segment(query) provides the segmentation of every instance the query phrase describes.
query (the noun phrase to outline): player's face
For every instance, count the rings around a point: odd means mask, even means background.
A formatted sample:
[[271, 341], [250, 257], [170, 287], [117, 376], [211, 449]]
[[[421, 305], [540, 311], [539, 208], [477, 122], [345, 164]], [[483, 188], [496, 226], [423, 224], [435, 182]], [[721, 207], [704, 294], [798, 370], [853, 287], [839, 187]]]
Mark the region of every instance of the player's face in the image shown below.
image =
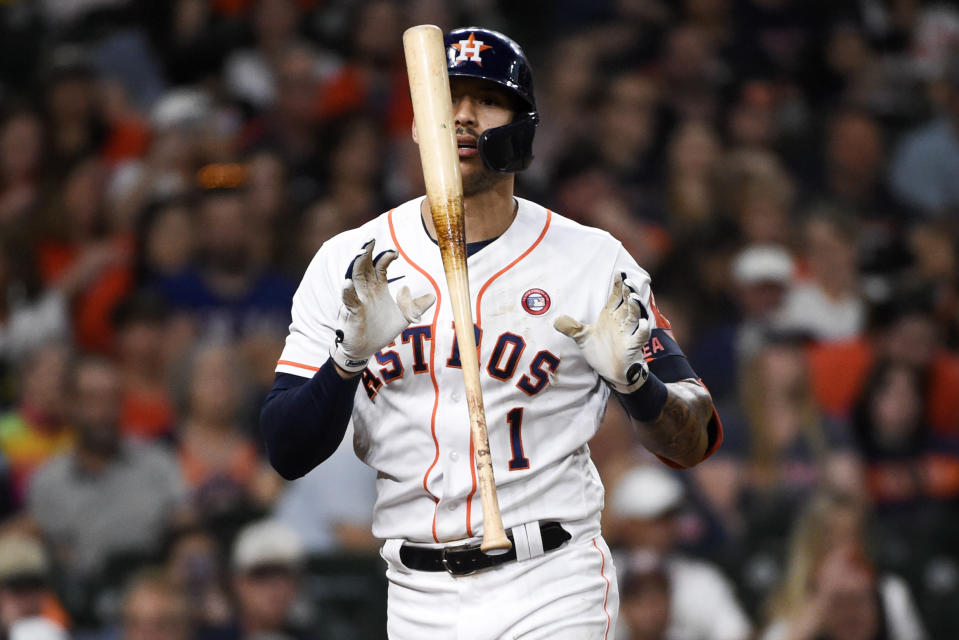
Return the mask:
[[477, 142], [481, 134], [488, 129], [505, 125], [512, 121], [514, 113], [509, 94], [493, 83], [480, 79], [459, 77], [450, 79], [454, 123], [456, 127], [459, 158], [465, 196], [469, 196], [489, 189], [507, 176], [489, 170], [483, 164], [477, 148]]

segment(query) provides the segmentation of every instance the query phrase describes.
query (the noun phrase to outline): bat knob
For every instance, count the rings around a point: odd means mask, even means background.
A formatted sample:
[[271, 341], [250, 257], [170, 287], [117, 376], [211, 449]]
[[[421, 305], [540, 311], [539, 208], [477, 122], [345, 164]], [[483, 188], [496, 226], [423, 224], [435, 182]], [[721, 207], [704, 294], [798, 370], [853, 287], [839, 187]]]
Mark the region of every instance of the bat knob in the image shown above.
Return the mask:
[[481, 545], [481, 550], [485, 555], [496, 556], [505, 554], [512, 548], [512, 544], [504, 533], [500, 530], [499, 535], [484, 535]]

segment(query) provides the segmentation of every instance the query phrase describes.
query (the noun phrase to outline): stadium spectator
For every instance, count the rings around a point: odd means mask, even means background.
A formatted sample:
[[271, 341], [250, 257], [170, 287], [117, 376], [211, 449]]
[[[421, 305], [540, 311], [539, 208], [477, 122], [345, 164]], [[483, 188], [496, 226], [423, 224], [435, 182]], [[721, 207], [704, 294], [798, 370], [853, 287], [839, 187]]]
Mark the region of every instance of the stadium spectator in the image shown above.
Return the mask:
[[47, 170], [51, 175], [59, 179], [74, 165], [87, 157], [95, 156], [101, 151], [107, 135], [106, 125], [96, 107], [95, 83], [97, 79], [90, 52], [75, 44], [64, 44], [49, 51], [43, 75], [45, 82], [43, 98], [48, 143]]
[[692, 361], [696, 363], [698, 372], [717, 400], [726, 401], [737, 391], [735, 382], [741, 373], [743, 366], [755, 356], [769, 334], [777, 329], [785, 297], [794, 280], [795, 265], [792, 257], [783, 247], [775, 245], [749, 245], [734, 256], [730, 268], [732, 295], [736, 308], [736, 316], [732, 320], [712, 318], [713, 324], [702, 327], [690, 353]]
[[28, 354], [50, 341], [66, 339], [69, 333], [69, 282], [63, 282], [61, 286], [43, 288], [34, 263], [34, 257], [28, 247], [24, 245], [24, 237], [11, 231], [0, 236], [0, 382], [0, 407], [7, 407], [12, 400], [13, 375]]
[[66, 396], [77, 438], [75, 448], [52, 459], [35, 473], [29, 489], [28, 511], [51, 546], [55, 561], [65, 570], [68, 582], [88, 588], [115, 554], [147, 555], [155, 551], [169, 522], [184, 516], [185, 488], [176, 464], [167, 451], [155, 445], [131, 443], [123, 439], [120, 432], [121, 382], [117, 368], [106, 360], [88, 356], [82, 358], [74, 365]]
[[191, 619], [199, 630], [201, 637], [206, 630], [227, 625], [233, 613], [224, 573], [225, 561], [223, 550], [218, 538], [205, 528], [193, 524], [174, 529], [171, 534], [165, 556], [164, 573], [169, 583], [186, 595]]
[[795, 225], [793, 221], [794, 184], [782, 164], [767, 152], [753, 151], [729, 155], [725, 161], [730, 164], [743, 163], [739, 192], [733, 199], [733, 209], [729, 211], [744, 244], [776, 244], [786, 246], [792, 246]]
[[209, 138], [215, 139], [219, 129], [214, 122], [214, 106], [206, 91], [189, 88], [176, 88], [166, 94], [153, 105], [149, 117], [152, 133], [152, 140], [148, 152], [141, 158], [132, 158], [120, 164], [111, 175], [108, 192], [115, 216], [133, 226], [142, 212], [154, 202], [171, 200], [189, 194], [195, 183], [195, 174], [203, 162], [210, 159], [202, 143]]
[[236, 353], [231, 345], [205, 344], [195, 349], [184, 388], [188, 394], [182, 421], [177, 430], [177, 451], [180, 468], [190, 490], [198, 513], [212, 516], [270, 505], [281, 485], [275, 474], [269, 473], [259, 455], [258, 449], [249, 437], [250, 429], [240, 422], [243, 381]]
[[123, 593], [121, 607], [120, 636], [121, 640], [191, 640], [195, 638], [193, 621], [190, 616], [189, 602], [186, 594], [175, 585], [169, 582], [160, 571], [147, 569], [135, 575]]
[[[799, 344], [789, 337], [770, 342], [760, 349], [740, 374], [740, 407], [727, 407], [724, 413], [727, 455], [738, 455], [745, 465], [741, 479], [739, 503], [744, 511], [749, 534], [773, 539], [786, 537], [791, 517], [819, 486], [838, 486], [853, 492], [862, 492], [861, 470], [852, 436], [846, 423], [824, 416], [819, 410], [809, 387], [804, 352]], [[708, 492], [714, 487], [704, 486], [703, 490]], [[715, 488], [726, 493], [728, 488]]]
[[661, 558], [652, 553], [636, 553], [630, 560], [627, 566], [622, 569], [621, 609], [624, 631], [615, 636], [621, 640], [660, 640], [665, 637], [670, 621], [670, 580], [668, 572]]
[[5, 233], [12, 233], [19, 225], [28, 223], [30, 214], [35, 212], [41, 198], [41, 181], [43, 174], [44, 126], [37, 113], [25, 107], [10, 111], [0, 122], [0, 227]]
[[0, 536], [0, 635], [9, 639], [14, 625], [25, 620], [42, 617], [62, 628], [70, 626], [68, 618], [51, 588], [52, 568], [50, 560], [41, 543], [34, 538], [17, 533], [9, 533]]
[[692, 228], [708, 225], [716, 212], [717, 206], [715, 190], [718, 166], [722, 147], [715, 131], [706, 123], [699, 121], [690, 121], [679, 126], [671, 138], [667, 152], [669, 164], [667, 195], [671, 230], [675, 233], [687, 232]]
[[816, 340], [841, 340], [853, 338], [862, 333], [866, 323], [866, 306], [859, 283], [858, 258], [855, 230], [850, 221], [822, 211], [813, 211], [803, 223], [803, 241], [802, 254], [808, 277], [799, 280], [787, 295], [782, 312], [782, 326]]
[[289, 43], [296, 39], [300, 17], [297, 3], [292, 0], [257, 0], [251, 8], [250, 22], [253, 31], [254, 47], [236, 50], [226, 59], [223, 70], [223, 76], [227, 91], [236, 99], [259, 111], [265, 110], [273, 105], [276, 95], [276, 78], [275, 67]]
[[847, 212], [860, 221], [883, 221], [895, 217], [896, 210], [890, 208], [894, 201], [886, 189], [884, 177], [885, 157], [881, 128], [877, 119], [865, 111], [848, 109], [834, 114], [828, 128], [826, 142], [825, 174], [818, 189], [820, 198], [829, 206]]
[[770, 606], [771, 622], [760, 636], [761, 640], [809, 640], [822, 638], [828, 640], [921, 640], [925, 635], [907, 585], [897, 576], [878, 573], [874, 563], [865, 550], [866, 539], [865, 510], [860, 501], [845, 494], [826, 490], [816, 495], [804, 509], [793, 530], [788, 556], [788, 563], [782, 583]]
[[188, 271], [156, 283], [155, 288], [175, 313], [184, 314], [193, 321], [198, 336], [210, 339], [238, 339], [260, 332], [274, 334], [289, 323], [289, 305], [296, 284], [280, 275], [268, 265], [256, 264], [254, 241], [245, 195], [232, 180], [242, 181], [244, 170], [238, 166], [212, 166], [210, 170], [226, 172], [224, 179], [229, 181], [227, 188], [217, 188], [215, 183], [202, 194], [198, 207], [199, 212], [197, 259]]
[[67, 391], [71, 354], [64, 344], [50, 343], [34, 351], [23, 363], [18, 402], [14, 408], [0, 416], [0, 449], [9, 468], [9, 477], [12, 506], [18, 508], [23, 506], [31, 479], [35, 471], [55, 456], [66, 452], [72, 448], [75, 434], [70, 421]]
[[401, 48], [402, 24], [399, 4], [387, 0], [377, 0], [354, 5], [349, 28], [349, 59], [340, 69], [323, 82], [315, 106], [315, 112], [322, 123], [353, 113], [368, 113], [374, 116], [390, 138], [408, 135], [412, 121], [412, 105], [407, 98], [408, 82], [402, 65], [403, 57]]
[[319, 147], [319, 123], [315, 105], [321, 80], [318, 70], [318, 54], [315, 47], [307, 42], [294, 41], [287, 44], [275, 63], [277, 95], [272, 108], [259, 112], [247, 123], [239, 140], [242, 150], [249, 151], [266, 147], [277, 151], [285, 164], [291, 184], [296, 185], [295, 195], [305, 204], [321, 195], [324, 186], [320, 182], [325, 160], [325, 151]]
[[683, 555], [677, 548], [680, 541], [679, 514], [684, 502], [684, 487], [665, 467], [647, 465], [636, 467], [622, 476], [613, 489], [609, 507], [616, 520], [615, 528], [622, 566], [631, 567], [632, 557], [652, 553], [662, 558], [669, 588], [669, 622], [665, 637], [693, 637], [706, 639], [744, 640], [750, 637], [753, 627], [736, 598], [732, 584], [713, 564]]
[[959, 434], [959, 396], [952, 391], [959, 386], [959, 356], [945, 345], [943, 329], [933, 314], [929, 291], [895, 288], [887, 301], [875, 305], [870, 313], [872, 326], [868, 340], [858, 340], [814, 346], [808, 354], [812, 382], [818, 404], [830, 415], [849, 416], [874, 362], [878, 360], [887, 360], [914, 367], [921, 372], [926, 381], [926, 417], [934, 433], [950, 438]]
[[48, 215], [47, 228], [37, 244], [37, 259], [42, 279], [46, 285], [72, 292], [71, 316], [74, 339], [80, 348], [101, 353], [109, 353], [114, 346], [114, 328], [110, 320], [112, 311], [133, 286], [132, 260], [133, 240], [125, 231], [115, 227], [106, 208], [103, 195], [105, 168], [94, 156], [86, 156], [71, 167]]
[[274, 521], [264, 520], [252, 523], [242, 530], [234, 545], [231, 559], [232, 583], [236, 604], [236, 613], [233, 623], [216, 636], [217, 640], [237, 640], [268, 636], [286, 640], [307, 640], [313, 636], [302, 629], [302, 622], [296, 619], [296, 603], [306, 556], [300, 538], [286, 527]]
[[290, 210], [290, 188], [287, 182], [286, 167], [277, 152], [267, 149], [261, 149], [251, 155], [246, 163], [248, 189], [247, 194], [248, 208], [254, 241], [254, 251], [257, 263], [265, 265], [285, 265], [287, 244], [294, 237], [292, 228], [295, 222], [295, 217]]
[[137, 233], [138, 251], [137, 280], [139, 288], [152, 288], [154, 284], [183, 274], [194, 261], [196, 226], [194, 211], [191, 200], [174, 198], [169, 200], [162, 200], [148, 206], [140, 215]]
[[175, 421], [175, 410], [168, 383], [168, 355], [164, 350], [167, 325], [168, 311], [158, 297], [147, 294], [135, 294], [120, 303], [114, 315], [114, 321], [117, 331], [117, 357], [123, 383], [122, 407], [120, 419], [121, 429], [124, 435], [144, 439], [155, 439], [169, 436]]
[[895, 194], [906, 203], [927, 216], [951, 219], [955, 217], [955, 209], [959, 202], [959, 185], [955, 179], [959, 172], [959, 135], [956, 130], [959, 119], [959, 54], [953, 51], [945, 66], [946, 93], [943, 112], [936, 118], [920, 126], [904, 136], [894, 154], [891, 165], [890, 182]]
[[881, 360], [876, 363], [865, 384], [854, 411], [854, 427], [857, 440], [865, 461], [869, 493], [879, 519], [898, 530], [901, 537], [917, 540], [927, 538], [930, 519], [941, 518], [959, 496], [959, 438], [947, 438], [932, 431], [927, 420], [926, 391], [922, 373], [908, 364]]

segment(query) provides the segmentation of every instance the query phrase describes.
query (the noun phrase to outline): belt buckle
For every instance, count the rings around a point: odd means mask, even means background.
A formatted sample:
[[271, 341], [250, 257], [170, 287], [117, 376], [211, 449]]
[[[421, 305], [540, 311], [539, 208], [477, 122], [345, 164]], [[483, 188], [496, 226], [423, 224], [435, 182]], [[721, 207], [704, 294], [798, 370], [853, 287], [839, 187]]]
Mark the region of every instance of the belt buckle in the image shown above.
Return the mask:
[[471, 547], [468, 545], [458, 545], [460, 546], [444, 547], [441, 551], [441, 560], [443, 568], [452, 576], [465, 576], [474, 574], [480, 569], [474, 568], [465, 571], [457, 572], [449, 563], [448, 556], [448, 552], [466, 551], [477, 548], [479, 547]]

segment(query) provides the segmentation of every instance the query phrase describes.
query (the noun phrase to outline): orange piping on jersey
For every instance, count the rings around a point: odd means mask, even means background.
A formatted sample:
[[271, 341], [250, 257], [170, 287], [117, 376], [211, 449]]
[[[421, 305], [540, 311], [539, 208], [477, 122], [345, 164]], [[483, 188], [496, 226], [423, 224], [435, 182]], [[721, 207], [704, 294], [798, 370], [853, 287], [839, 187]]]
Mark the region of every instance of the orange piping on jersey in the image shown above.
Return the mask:
[[287, 360], [282, 360], [282, 359], [278, 361], [277, 366], [284, 365], [296, 367], [315, 372], [319, 371], [319, 367], [316, 367]]
[[607, 623], [604, 638], [608, 638], [609, 629], [611, 624], [611, 618], [607, 607], [610, 584], [609, 578], [605, 574], [605, 556], [601, 549], [598, 546], [596, 542], [596, 537], [592, 541], [593, 545], [601, 555], [601, 575], [606, 583], [606, 588], [604, 598], [603, 608], [607, 618]]
[[476, 307], [476, 324], [481, 327], [481, 300], [486, 290], [492, 282], [513, 267], [535, 249], [544, 237], [550, 225], [551, 221], [552, 212], [547, 209], [547, 216], [545, 224], [540, 234], [530, 247], [505, 267], [490, 277], [487, 281], [481, 288], [477, 296]]
[[[490, 277], [480, 289], [477, 295], [475, 318], [476, 325], [481, 328], [481, 301], [485, 292], [492, 282], [513, 267], [533, 251], [543, 239], [550, 225], [552, 213], [548, 208], [546, 221], [540, 234], [531, 246], [506, 266]], [[472, 536], [471, 527], [471, 504], [477, 489], [477, 484], [474, 460], [474, 447], [471, 433], [470, 436], [470, 455], [472, 487], [467, 499], [466, 510], [466, 522], [468, 535]]]
[[434, 359], [436, 340], [436, 330], [441, 300], [441, 292], [435, 280], [422, 268], [413, 261], [402, 248], [396, 235], [393, 223], [393, 208], [388, 215], [388, 223], [392, 240], [402, 258], [424, 276], [431, 284], [435, 291], [436, 297], [433, 319], [431, 326], [430, 355], [430, 376], [434, 391], [434, 402], [431, 417], [430, 429], [435, 448], [435, 455], [434, 459], [424, 474], [423, 483], [424, 489], [434, 502], [434, 511], [432, 525], [432, 535], [435, 542], [439, 542], [436, 530], [436, 508], [439, 500], [428, 490], [428, 477], [438, 462], [440, 453], [438, 440], [436, 434], [436, 418], [439, 400], [439, 393], [434, 364]]

